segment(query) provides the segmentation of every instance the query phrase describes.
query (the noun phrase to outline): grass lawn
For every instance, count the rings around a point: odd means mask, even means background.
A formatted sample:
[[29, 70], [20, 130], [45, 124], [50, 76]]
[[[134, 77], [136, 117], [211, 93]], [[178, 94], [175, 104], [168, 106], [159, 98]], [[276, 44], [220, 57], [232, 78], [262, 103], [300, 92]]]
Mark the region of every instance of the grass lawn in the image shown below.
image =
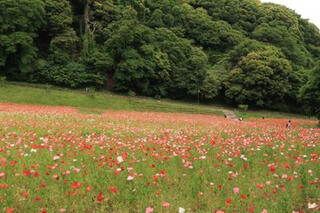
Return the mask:
[[149, 98], [132, 97], [113, 94], [105, 91], [101, 92], [85, 93], [85, 91], [64, 89], [56, 87], [42, 85], [19, 83], [3, 83], [0, 89], [0, 102], [16, 103], [35, 104], [57, 106], [70, 106], [79, 108], [80, 112], [98, 114], [103, 112], [103, 110], [117, 110], [140, 111], [171, 112], [191, 113], [202, 114], [208, 114], [223, 115], [223, 113], [219, 107], [184, 103], [173, 101], [161, 100], [156, 100]]

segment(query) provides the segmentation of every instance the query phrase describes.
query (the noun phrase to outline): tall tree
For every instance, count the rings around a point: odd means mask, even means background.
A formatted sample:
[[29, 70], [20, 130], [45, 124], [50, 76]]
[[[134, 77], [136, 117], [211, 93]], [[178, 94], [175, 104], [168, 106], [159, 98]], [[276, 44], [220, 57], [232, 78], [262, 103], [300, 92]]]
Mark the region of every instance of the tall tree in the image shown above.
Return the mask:
[[292, 69], [290, 62], [286, 60], [280, 51], [273, 48], [269, 48], [265, 50], [254, 51], [241, 58], [240, 60], [229, 74], [225, 85], [226, 89], [225, 93], [226, 97], [236, 103], [257, 105], [263, 107], [271, 107], [276, 106], [277, 103], [284, 103], [284, 97], [289, 93], [290, 87], [288, 76]]
[[310, 74], [309, 79], [309, 80], [301, 89], [299, 98], [304, 107], [305, 111], [309, 114], [311, 115], [315, 115], [319, 120], [320, 123], [320, 73], [320, 67], [319, 62], [318, 64], [313, 70]]
[[27, 80], [27, 74], [33, 71], [34, 66], [34, 62], [37, 58], [37, 48], [34, 41], [37, 36], [37, 31], [44, 25], [44, 13], [45, 15], [44, 5], [41, 0], [36, 0], [32, 1], [26, 0], [1, 0], [0, 3], [0, 66], [5, 70], [5, 74], [10, 78], [16, 78], [24, 80]]

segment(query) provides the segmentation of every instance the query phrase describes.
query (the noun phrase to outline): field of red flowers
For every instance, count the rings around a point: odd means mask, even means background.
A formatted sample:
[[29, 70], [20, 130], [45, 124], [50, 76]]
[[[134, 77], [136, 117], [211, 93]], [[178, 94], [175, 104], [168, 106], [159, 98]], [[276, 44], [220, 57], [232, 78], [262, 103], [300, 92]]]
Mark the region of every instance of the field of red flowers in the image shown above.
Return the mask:
[[259, 212], [319, 212], [320, 199], [320, 129], [303, 128], [302, 125], [310, 125], [316, 122], [308, 120], [294, 120], [290, 129], [285, 128], [286, 120], [276, 119], [250, 119], [242, 122], [209, 115], [203, 115], [109, 111], [101, 115], [86, 115], [78, 113], [75, 109], [66, 107], [54, 107], [8, 104], [0, 104], [0, 212], [7, 212], [154, 212]]

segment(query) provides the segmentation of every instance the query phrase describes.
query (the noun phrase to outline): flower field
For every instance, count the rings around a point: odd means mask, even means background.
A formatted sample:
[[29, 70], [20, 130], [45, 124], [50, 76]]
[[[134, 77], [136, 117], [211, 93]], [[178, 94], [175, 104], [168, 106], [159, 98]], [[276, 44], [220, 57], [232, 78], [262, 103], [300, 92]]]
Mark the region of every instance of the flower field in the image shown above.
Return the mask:
[[305, 128], [301, 126], [316, 124], [315, 120], [293, 120], [291, 129], [285, 129], [286, 120], [276, 119], [250, 119], [242, 122], [209, 115], [109, 111], [101, 115], [83, 115], [72, 108], [6, 104], [0, 104], [0, 212], [144, 212], [148, 213], [155, 212], [265, 212], [319, 212], [320, 199], [320, 129]]

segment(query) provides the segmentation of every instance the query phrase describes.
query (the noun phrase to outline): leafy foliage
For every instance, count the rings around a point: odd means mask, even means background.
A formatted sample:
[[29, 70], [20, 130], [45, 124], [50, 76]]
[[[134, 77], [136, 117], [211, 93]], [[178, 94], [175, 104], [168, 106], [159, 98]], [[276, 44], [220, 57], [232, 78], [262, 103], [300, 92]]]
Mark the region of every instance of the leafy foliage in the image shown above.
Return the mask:
[[257, 51], [251, 52], [241, 59], [230, 73], [228, 77], [228, 81], [226, 84], [226, 90], [225, 95], [236, 102], [244, 104], [245, 103], [254, 104], [260, 106], [266, 106], [271, 107], [276, 101], [283, 102], [283, 98], [288, 94], [290, 87], [288, 76], [292, 69], [289, 61], [278, 51], [274, 49], [269, 49], [267, 50]]
[[299, 97], [302, 103], [304, 103], [304, 108], [306, 112], [312, 115], [316, 115], [319, 120], [320, 120], [320, 70], [320, 66], [318, 63], [318, 66], [312, 71], [308, 82], [301, 88], [300, 97]]
[[320, 33], [316, 26], [303, 19], [293, 11], [283, 6], [269, 3], [265, 4], [257, 0], [135, 0], [126, 1], [122, 0], [113, 1], [99, 0], [0, 0], [0, 70], [6, 79], [49, 83], [71, 87], [95, 86], [104, 87], [126, 93], [130, 91], [137, 94], [155, 97], [188, 98], [199, 98], [211, 101], [218, 96], [236, 105], [241, 104], [273, 108], [285, 105], [299, 105], [298, 95], [301, 88], [309, 88], [308, 83], [309, 70], [313, 69], [320, 58]]
[[44, 4], [39, 0], [32, 1], [24, 0], [2, 0], [0, 3], [0, 67], [4, 67], [5, 73], [9, 78], [25, 79], [26, 72], [31, 72], [33, 68], [33, 63], [37, 56], [37, 48], [34, 44], [34, 41], [37, 35], [37, 31], [44, 25]]

